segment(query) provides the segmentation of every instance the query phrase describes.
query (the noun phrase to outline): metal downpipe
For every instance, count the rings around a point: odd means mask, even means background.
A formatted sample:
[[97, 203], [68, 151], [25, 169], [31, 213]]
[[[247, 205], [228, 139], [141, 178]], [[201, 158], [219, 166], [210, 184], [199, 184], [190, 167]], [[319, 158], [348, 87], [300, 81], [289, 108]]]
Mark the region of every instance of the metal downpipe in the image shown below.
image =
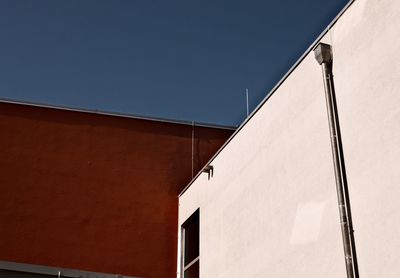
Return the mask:
[[356, 252], [349, 196], [345, 166], [341, 136], [336, 100], [333, 77], [332, 70], [332, 53], [331, 46], [327, 44], [319, 43], [314, 50], [316, 60], [322, 66], [323, 78], [329, 125], [332, 151], [334, 166], [339, 211], [341, 228], [347, 276], [349, 278], [359, 278], [358, 266]]

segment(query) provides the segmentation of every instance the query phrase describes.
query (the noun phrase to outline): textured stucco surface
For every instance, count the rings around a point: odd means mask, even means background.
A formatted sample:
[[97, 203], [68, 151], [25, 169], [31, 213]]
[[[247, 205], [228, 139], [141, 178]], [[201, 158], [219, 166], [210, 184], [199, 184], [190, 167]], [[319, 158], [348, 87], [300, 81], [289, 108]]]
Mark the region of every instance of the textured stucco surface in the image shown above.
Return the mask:
[[344, 148], [353, 211], [353, 218], [358, 255], [360, 276], [365, 278], [384, 277], [392, 278], [399, 277], [400, 269], [399, 259], [400, 255], [400, 101], [400, 1], [394, 0], [375, 1], [371, 0], [355, 1], [351, 9], [336, 25], [332, 33], [335, 59], [334, 69]]
[[[179, 199], [179, 223], [183, 223], [196, 209], [200, 207], [200, 277], [346, 277], [327, 117], [321, 69], [311, 51], [253, 117], [211, 163], [215, 169], [214, 177], [209, 181], [203, 173]], [[400, 266], [397, 262], [400, 252], [400, 216], [400, 173], [399, 168], [400, 146], [400, 59], [398, 53], [400, 46], [400, 2], [396, 0], [356, 0], [322, 40], [333, 46], [335, 82], [352, 206], [359, 265], [361, 277], [398, 277]]]

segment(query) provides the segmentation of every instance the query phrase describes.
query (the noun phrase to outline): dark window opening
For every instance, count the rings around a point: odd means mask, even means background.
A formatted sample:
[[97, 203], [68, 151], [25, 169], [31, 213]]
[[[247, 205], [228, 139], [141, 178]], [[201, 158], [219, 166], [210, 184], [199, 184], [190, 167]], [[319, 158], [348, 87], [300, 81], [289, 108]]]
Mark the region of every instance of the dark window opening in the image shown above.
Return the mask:
[[182, 243], [183, 257], [183, 278], [199, 278], [199, 210], [198, 210], [189, 217], [189, 218], [182, 226], [182, 239], [183, 239]]

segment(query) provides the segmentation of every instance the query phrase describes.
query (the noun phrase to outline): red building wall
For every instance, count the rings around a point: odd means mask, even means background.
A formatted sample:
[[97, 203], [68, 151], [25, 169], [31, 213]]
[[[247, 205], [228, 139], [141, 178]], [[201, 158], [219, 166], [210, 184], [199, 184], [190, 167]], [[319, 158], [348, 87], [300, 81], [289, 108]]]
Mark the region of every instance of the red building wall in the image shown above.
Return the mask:
[[[36, 264], [145, 277], [176, 277], [177, 215], [177, 195], [191, 179], [192, 126], [187, 125], [78, 112], [16, 104], [0, 103], [0, 260]], [[195, 127], [195, 175], [231, 134], [233, 130], [201, 127]]]

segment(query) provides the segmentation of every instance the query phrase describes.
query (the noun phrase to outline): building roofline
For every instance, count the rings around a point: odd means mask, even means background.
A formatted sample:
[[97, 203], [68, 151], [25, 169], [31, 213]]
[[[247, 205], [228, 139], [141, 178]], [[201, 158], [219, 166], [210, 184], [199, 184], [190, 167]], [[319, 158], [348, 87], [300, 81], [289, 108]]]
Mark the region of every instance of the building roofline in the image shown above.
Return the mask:
[[177, 197], [181, 197], [188, 189], [201, 174], [205, 169], [222, 151], [233, 139], [240, 131], [251, 119], [269, 99], [277, 90], [289, 76], [300, 64], [305, 58], [318, 44], [323, 37], [329, 32], [332, 27], [338, 20], [348, 9], [356, 0], [350, 0], [345, 6], [337, 15], [320, 34], [301, 56], [276, 84], [267, 94], [266, 96], [260, 103], [235, 131], [221, 147], [214, 155], [205, 165], [192, 179], [184, 189], [180, 193]]
[[237, 127], [232, 126], [212, 124], [200, 122], [193, 121], [187, 121], [171, 119], [167, 119], [158, 117], [150, 117], [137, 115], [133, 114], [121, 113], [108, 111], [79, 108], [64, 106], [47, 104], [37, 103], [35, 102], [18, 100], [6, 98], [0, 98], [0, 103], [5, 103], [21, 105], [44, 108], [55, 109], [59, 110], [85, 113], [117, 117], [149, 121], [165, 123], [185, 125], [194, 125], [198, 127], [212, 128], [219, 129], [232, 130], [236, 130]]

